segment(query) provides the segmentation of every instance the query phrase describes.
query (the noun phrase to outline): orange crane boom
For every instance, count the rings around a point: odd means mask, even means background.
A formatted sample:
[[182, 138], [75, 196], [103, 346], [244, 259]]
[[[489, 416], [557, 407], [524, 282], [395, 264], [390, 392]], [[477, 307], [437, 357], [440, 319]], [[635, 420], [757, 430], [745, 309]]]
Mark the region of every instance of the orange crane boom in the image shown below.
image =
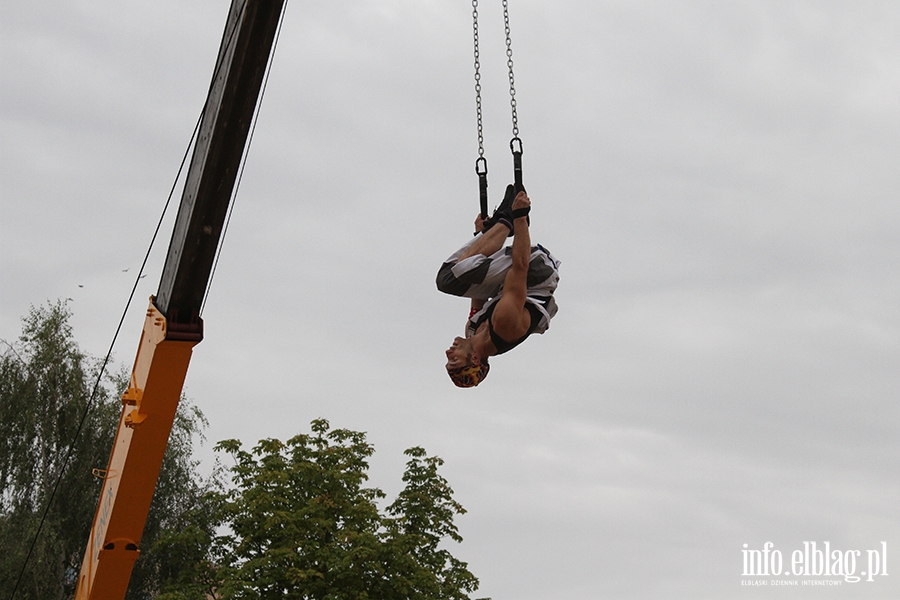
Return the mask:
[[203, 339], [203, 325], [200, 312], [227, 213], [285, 0], [232, 0], [229, 14], [182, 197], [158, 291], [150, 301], [128, 389], [122, 396], [123, 410], [107, 468], [101, 472], [103, 485], [79, 576], [75, 600], [121, 600], [125, 596], [135, 562], [140, 554], [140, 542], [194, 346]]
[[151, 302], [147, 315], [129, 387], [123, 396], [123, 409], [108, 466], [104, 474], [104, 484], [84, 558], [75, 599], [122, 599], [127, 590], [133, 566], [140, 552], [139, 545], [183, 386], [193, 347], [198, 341], [174, 341], [166, 339], [167, 321]]

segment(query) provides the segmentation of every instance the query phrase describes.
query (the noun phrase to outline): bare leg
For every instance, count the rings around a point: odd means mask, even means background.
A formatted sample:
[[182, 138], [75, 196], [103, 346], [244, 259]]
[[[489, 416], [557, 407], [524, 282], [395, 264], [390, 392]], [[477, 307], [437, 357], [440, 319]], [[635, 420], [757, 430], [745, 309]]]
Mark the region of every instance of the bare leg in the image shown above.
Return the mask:
[[460, 261], [475, 255], [480, 254], [486, 256], [490, 256], [501, 249], [503, 247], [508, 236], [509, 230], [501, 224], [497, 224], [486, 232], [469, 247], [458, 259]]

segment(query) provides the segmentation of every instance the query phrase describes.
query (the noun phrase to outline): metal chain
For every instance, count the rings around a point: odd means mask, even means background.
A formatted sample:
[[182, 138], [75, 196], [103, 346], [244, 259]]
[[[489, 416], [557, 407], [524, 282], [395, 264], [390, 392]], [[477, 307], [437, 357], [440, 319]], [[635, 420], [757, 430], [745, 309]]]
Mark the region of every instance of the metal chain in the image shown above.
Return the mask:
[[481, 87], [480, 62], [479, 42], [478, 19], [478, 0], [472, 0], [473, 12], [474, 52], [475, 83], [477, 118], [478, 142], [478, 153], [480, 160], [484, 155], [483, 119], [482, 114]]
[[510, 102], [512, 117], [512, 128], [513, 138], [518, 138], [518, 129], [516, 96], [513, 68], [512, 50], [508, 9], [508, 0], [502, 0], [504, 19], [506, 42], [507, 65], [509, 72], [510, 98]]
[[[480, 56], [478, 18], [478, 0], [472, 0], [474, 54], [475, 82], [479, 160], [476, 164], [476, 170], [482, 170], [484, 151], [483, 117], [481, 91]], [[502, 0], [509, 85], [513, 141], [518, 141], [519, 127], [518, 129], [517, 106], [514, 73], [514, 68], [508, 6], [508, 0]], [[521, 144], [519, 140], [519, 150], [521, 153]]]

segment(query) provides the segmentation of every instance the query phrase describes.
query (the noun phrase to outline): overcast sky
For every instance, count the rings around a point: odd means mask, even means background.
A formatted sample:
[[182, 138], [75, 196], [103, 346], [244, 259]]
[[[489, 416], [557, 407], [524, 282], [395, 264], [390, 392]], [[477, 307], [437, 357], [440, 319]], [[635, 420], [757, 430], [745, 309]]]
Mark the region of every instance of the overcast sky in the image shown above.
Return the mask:
[[[492, 375], [475, 390], [457, 390], [443, 371], [443, 351], [463, 328], [468, 302], [438, 293], [433, 280], [440, 262], [468, 238], [478, 208], [470, 1], [451, 0], [290, 1], [236, 205], [204, 316], [207, 337], [195, 350], [185, 390], [211, 421], [202, 456], [220, 439], [289, 438], [322, 416], [336, 426], [366, 431], [376, 448], [371, 483], [392, 495], [400, 488], [404, 449], [418, 444], [447, 461], [443, 471], [468, 513], [458, 520], [464, 543], [451, 549], [483, 582], [479, 595], [501, 600], [824, 598], [896, 598], [900, 592], [899, 435], [900, 234], [900, 4], [894, 2], [510, 0], [520, 134], [524, 144], [524, 178], [533, 202], [531, 235], [562, 260], [558, 315], [547, 333], [492, 361]], [[228, 0], [54, 1], [4, 5], [0, 34], [0, 338], [13, 341], [30, 306], [70, 297], [76, 338], [91, 355], [105, 355], [205, 98], [229, 4]], [[843, 585], [783, 588], [743, 575], [742, 549], [760, 550], [767, 541], [783, 554], [785, 569], [805, 541], [861, 553], [856, 571], [866, 571], [867, 550], [888, 550], [887, 574], [853, 584], [840, 577], [781, 576], [776, 581], [826, 580]], [[511, 177], [509, 110], [500, 2], [483, 0], [481, 30], [486, 144], [493, 205]], [[175, 210], [171, 210], [114, 352], [118, 365], [132, 362], [148, 298], [157, 288]]]

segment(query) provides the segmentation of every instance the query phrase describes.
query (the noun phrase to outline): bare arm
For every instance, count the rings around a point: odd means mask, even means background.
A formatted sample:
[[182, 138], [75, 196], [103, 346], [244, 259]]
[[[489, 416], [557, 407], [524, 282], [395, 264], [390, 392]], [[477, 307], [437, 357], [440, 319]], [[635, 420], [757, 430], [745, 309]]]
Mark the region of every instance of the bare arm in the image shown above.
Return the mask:
[[[527, 289], [527, 280], [531, 251], [529, 227], [527, 218], [523, 216], [514, 220], [514, 237], [511, 254], [512, 266], [504, 279], [503, 294], [493, 312], [492, 322], [495, 333], [508, 342], [525, 336], [530, 326], [531, 318], [529, 311], [525, 308]], [[513, 204], [513, 210], [530, 207], [530, 200], [525, 192], [520, 192], [516, 197]]]

